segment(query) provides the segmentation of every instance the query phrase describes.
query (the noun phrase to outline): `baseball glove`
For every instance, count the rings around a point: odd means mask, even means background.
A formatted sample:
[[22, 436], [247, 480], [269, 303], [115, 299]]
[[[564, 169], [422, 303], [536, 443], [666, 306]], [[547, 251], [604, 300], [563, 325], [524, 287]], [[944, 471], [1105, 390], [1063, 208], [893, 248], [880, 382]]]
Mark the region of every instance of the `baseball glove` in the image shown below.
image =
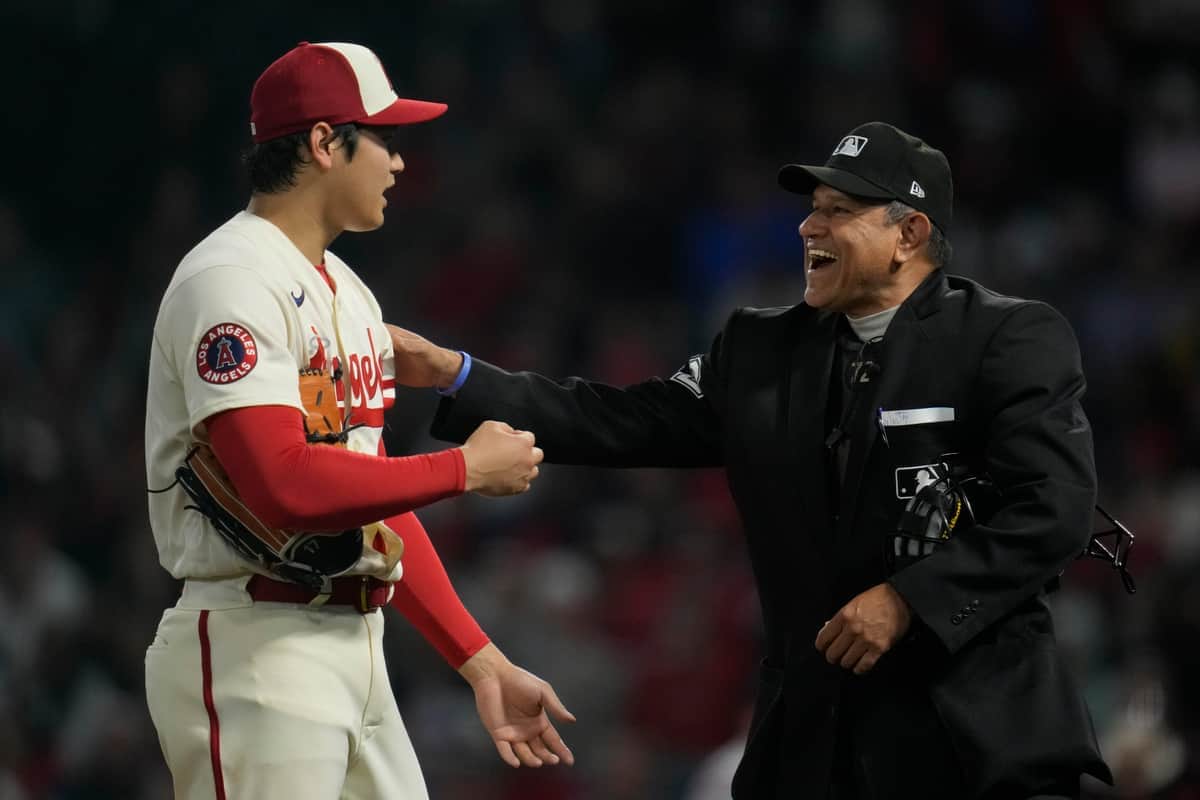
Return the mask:
[[[327, 579], [346, 573], [363, 556], [363, 528], [329, 532], [300, 532], [274, 528], [262, 521], [245, 505], [211, 448], [206, 443], [196, 443], [176, 472], [176, 477], [191, 499], [193, 508], [206, 516], [218, 533], [244, 557], [278, 577], [304, 585], [316, 591], [327, 589]], [[345, 447], [350, 431], [359, 426], [344, 426], [336, 398], [337, 373], [331, 376], [323, 370], [302, 370], [298, 378], [301, 398], [306, 413], [304, 423], [308, 443]]]

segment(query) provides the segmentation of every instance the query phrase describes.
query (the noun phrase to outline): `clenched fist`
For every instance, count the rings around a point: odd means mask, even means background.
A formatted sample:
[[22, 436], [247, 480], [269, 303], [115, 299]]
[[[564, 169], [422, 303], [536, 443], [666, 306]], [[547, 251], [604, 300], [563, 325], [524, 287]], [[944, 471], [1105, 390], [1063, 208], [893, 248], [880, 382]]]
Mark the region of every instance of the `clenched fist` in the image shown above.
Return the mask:
[[505, 496], [527, 491], [539, 472], [538, 465], [543, 459], [543, 451], [535, 445], [535, 435], [528, 431], [517, 431], [504, 422], [484, 421], [461, 446], [466, 464], [466, 490], [489, 496]]

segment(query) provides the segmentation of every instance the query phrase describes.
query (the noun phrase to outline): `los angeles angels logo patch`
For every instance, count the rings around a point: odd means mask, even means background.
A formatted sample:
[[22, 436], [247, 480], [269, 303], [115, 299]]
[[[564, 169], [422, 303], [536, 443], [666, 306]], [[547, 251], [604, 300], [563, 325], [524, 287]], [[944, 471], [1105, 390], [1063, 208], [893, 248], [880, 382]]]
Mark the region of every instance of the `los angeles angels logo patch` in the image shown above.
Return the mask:
[[245, 327], [232, 323], [222, 323], [210, 329], [201, 336], [196, 353], [196, 366], [200, 377], [207, 382], [214, 384], [228, 384], [245, 377], [254, 367], [257, 361], [257, 347], [254, 338]]

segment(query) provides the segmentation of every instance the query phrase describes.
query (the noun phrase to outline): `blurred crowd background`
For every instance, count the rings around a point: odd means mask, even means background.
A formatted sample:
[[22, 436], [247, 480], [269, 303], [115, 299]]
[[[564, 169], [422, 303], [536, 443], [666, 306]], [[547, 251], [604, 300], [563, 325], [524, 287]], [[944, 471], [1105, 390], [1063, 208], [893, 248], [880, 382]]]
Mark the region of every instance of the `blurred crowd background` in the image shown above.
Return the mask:
[[[146, 514], [142, 430], [149, 339], [158, 301], [178, 260], [196, 241], [243, 206], [249, 194], [238, 156], [248, 140], [248, 95], [255, 77], [300, 39], [361, 41], [378, 51], [401, 95], [449, 102], [447, 117], [403, 132], [406, 165], [381, 232], [341, 238], [334, 246], [373, 286], [388, 319], [503, 366], [624, 383], [670, 373], [708, 343], [733, 307], [794, 304], [803, 296], [802, 246], [796, 232], [806, 201], [776, 188], [776, 168], [789, 161], [821, 162], [846, 130], [869, 119], [889, 120], [945, 150], [956, 173], [953, 271], [1060, 307], [1079, 333], [1090, 386], [1085, 405], [1094, 425], [1104, 504], [1139, 534], [1132, 561], [1140, 592], [1131, 598], [1102, 563], [1077, 563], [1054, 599], [1061, 642], [1084, 686], [1117, 787], [1120, 798], [1200, 798], [1200, 249], [1200, 4], [1193, 0], [815, 1], [449, 0], [340, 7], [314, 2], [7, 0], [0, 9], [7, 158], [0, 182], [0, 354], [12, 373], [0, 386], [0, 797], [4, 800], [145, 800], [170, 797], [170, 785], [143, 700], [143, 656], [161, 612], [180, 589], [158, 565]], [[420, 513], [467, 604], [509, 657], [550, 680], [580, 721], [564, 733], [579, 759], [575, 769], [512, 770], [502, 765], [477, 720], [466, 684], [389, 609], [390, 674], [435, 800], [714, 800], [728, 795], [759, 655], [759, 614], [738, 525], [720, 472], [610, 471], [553, 467], [521, 499], [444, 501]], [[436, 397], [403, 391], [387, 437], [392, 453], [439, 449], [426, 432]]]

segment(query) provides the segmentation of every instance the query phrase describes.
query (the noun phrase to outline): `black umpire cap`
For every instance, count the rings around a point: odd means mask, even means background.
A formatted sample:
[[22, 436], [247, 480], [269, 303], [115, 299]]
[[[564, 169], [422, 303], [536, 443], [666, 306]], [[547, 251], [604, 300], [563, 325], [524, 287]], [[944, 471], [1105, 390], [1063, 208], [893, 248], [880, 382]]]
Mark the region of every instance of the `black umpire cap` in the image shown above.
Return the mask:
[[817, 185], [824, 184], [852, 196], [886, 201], [898, 200], [927, 215], [944, 234], [952, 220], [953, 186], [950, 167], [945, 154], [886, 122], [870, 122], [858, 126], [841, 140], [823, 166], [788, 164], [779, 171], [778, 180], [783, 189], [800, 194], [811, 194]]

